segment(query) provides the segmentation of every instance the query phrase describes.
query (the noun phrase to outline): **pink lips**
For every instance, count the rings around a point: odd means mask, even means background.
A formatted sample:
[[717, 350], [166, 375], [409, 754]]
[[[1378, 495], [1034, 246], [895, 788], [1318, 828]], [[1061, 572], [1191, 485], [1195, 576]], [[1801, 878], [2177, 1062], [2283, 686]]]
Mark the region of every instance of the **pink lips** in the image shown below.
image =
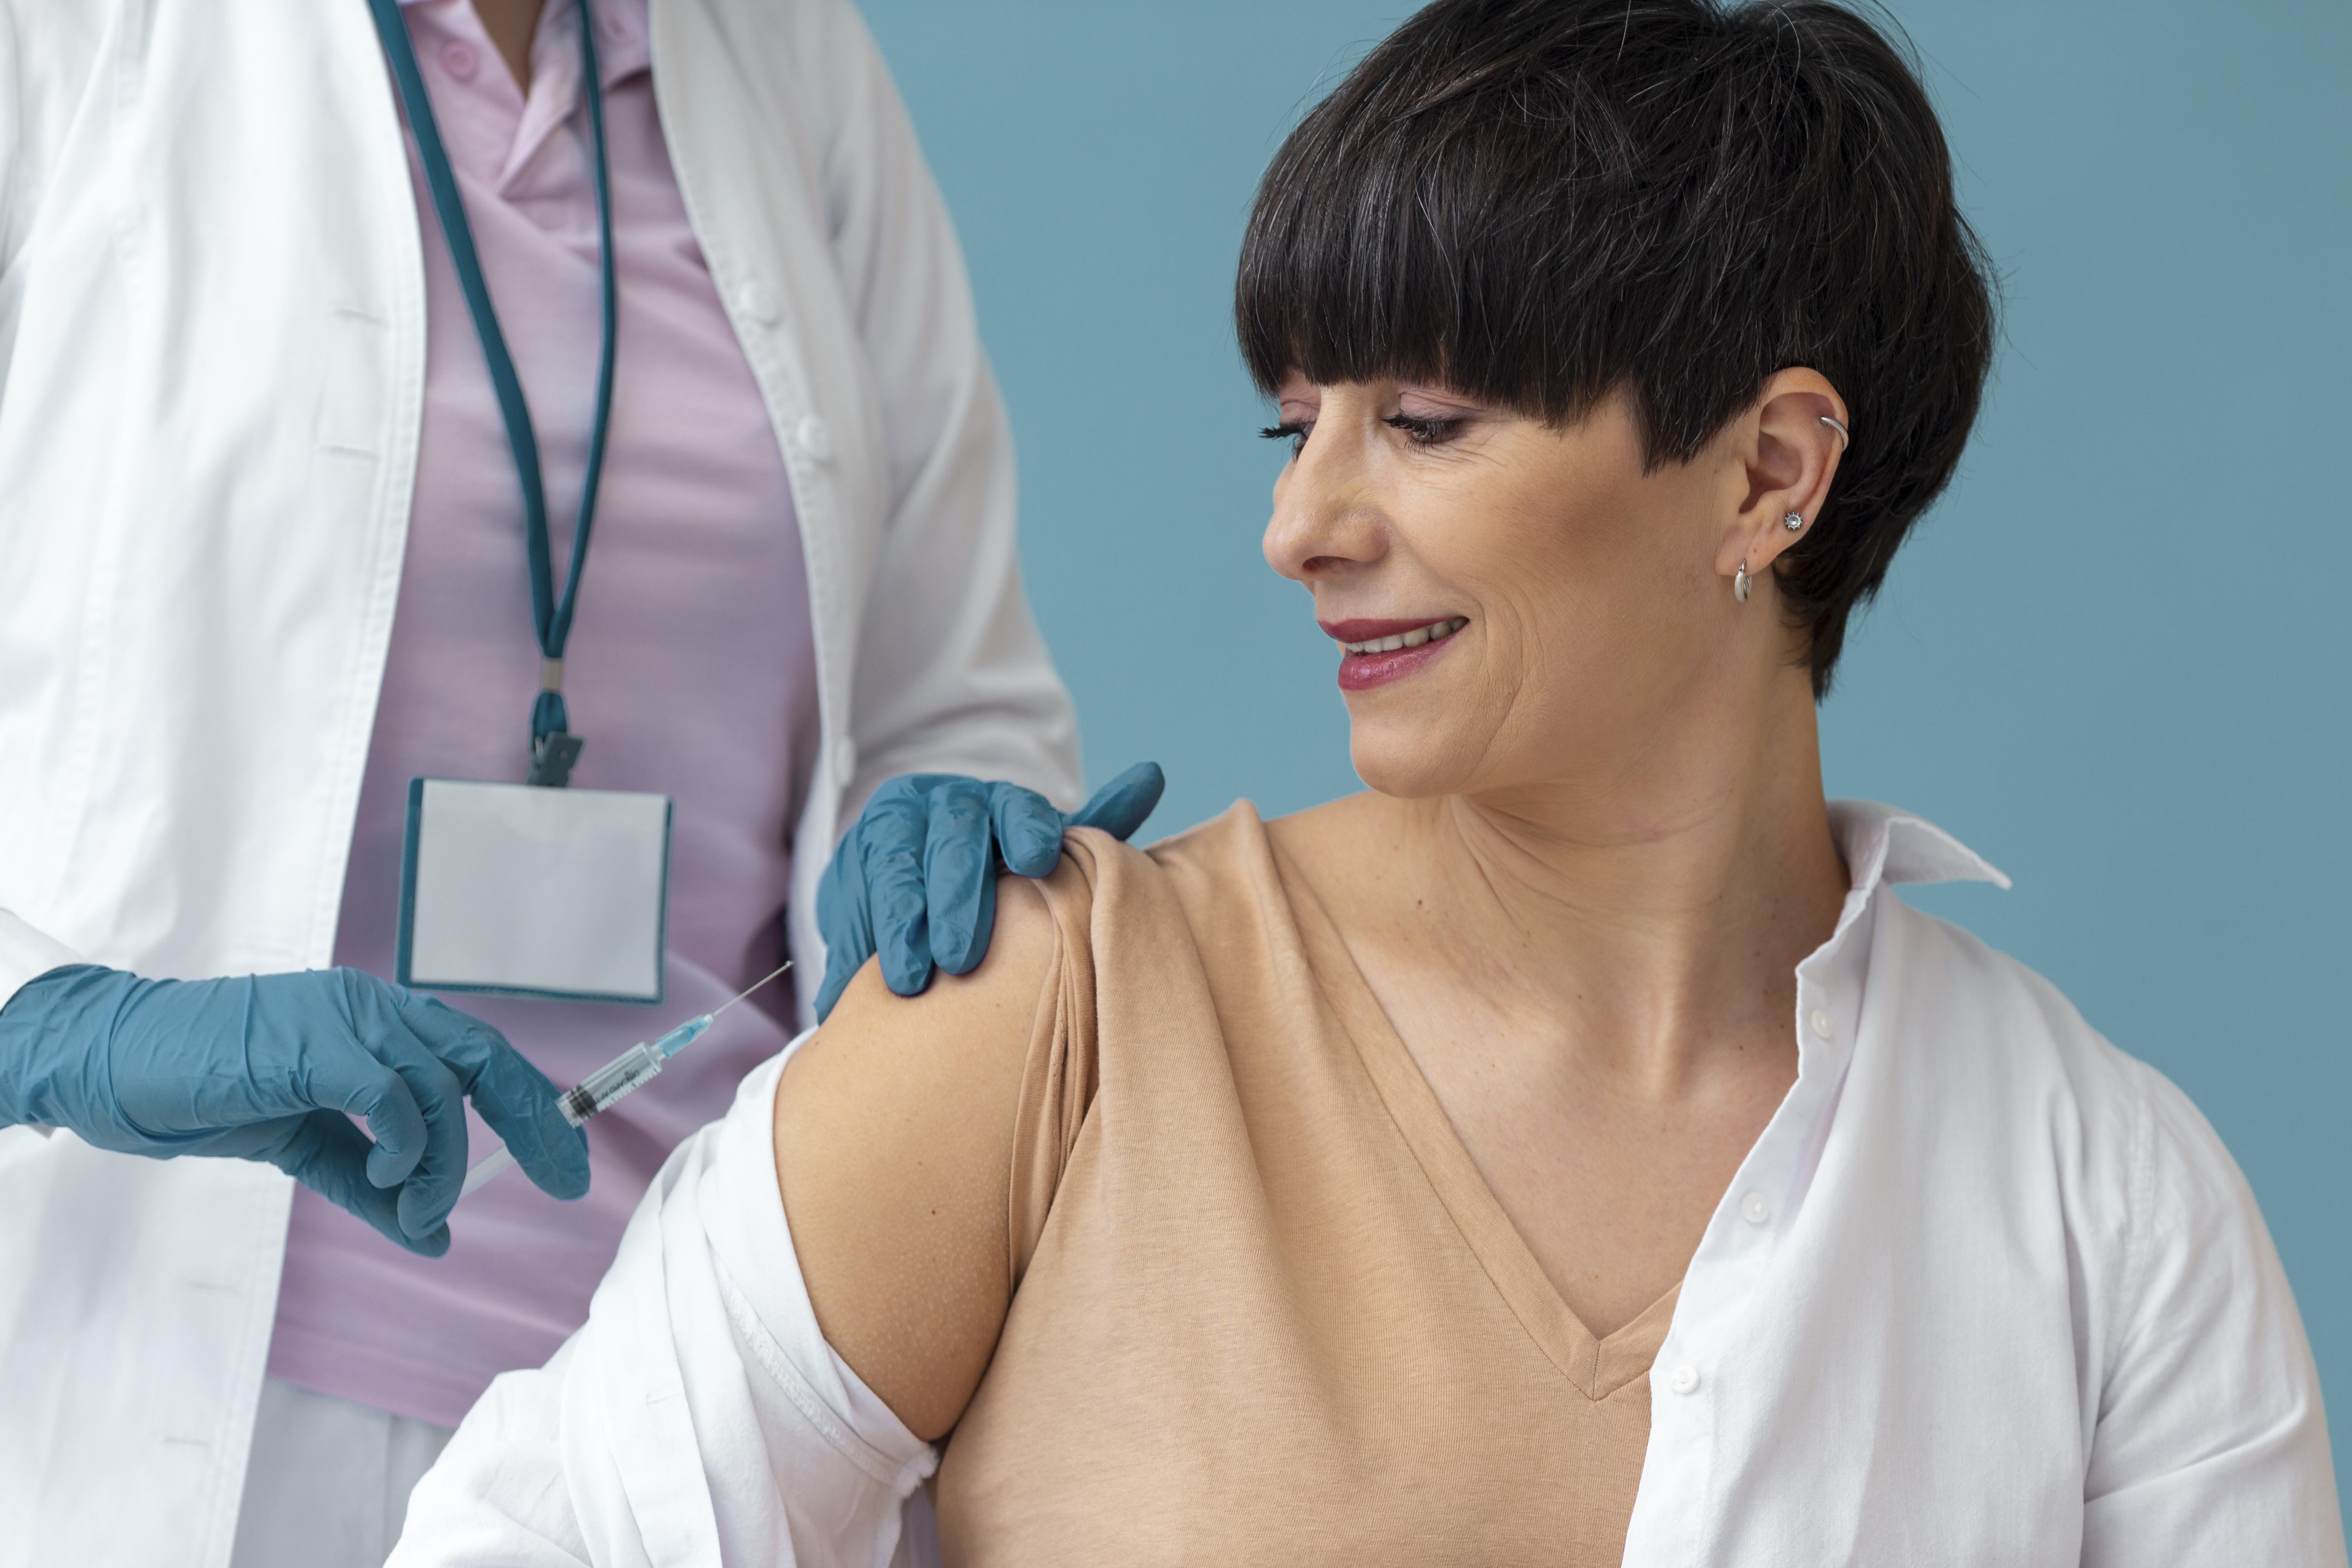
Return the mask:
[[[1415, 647], [1378, 653], [1343, 653], [1338, 674], [1339, 684], [1344, 691], [1358, 691], [1385, 685], [1418, 672], [1445, 652], [1461, 634], [1457, 633]], [[1402, 635], [1429, 626], [1444, 625], [1456, 617], [1444, 616], [1410, 619], [1354, 619], [1332, 623], [1318, 622], [1321, 629], [1337, 642], [1358, 643]]]

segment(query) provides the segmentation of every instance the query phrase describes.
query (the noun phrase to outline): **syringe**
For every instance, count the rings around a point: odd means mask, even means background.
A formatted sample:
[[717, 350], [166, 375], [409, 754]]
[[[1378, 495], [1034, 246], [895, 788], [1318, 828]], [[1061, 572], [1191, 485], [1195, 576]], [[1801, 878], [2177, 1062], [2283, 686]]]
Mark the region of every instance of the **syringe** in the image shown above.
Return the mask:
[[[557, 1107], [565, 1120], [575, 1128], [630, 1095], [662, 1070], [667, 1059], [709, 1030], [716, 1016], [785, 973], [793, 964], [790, 961], [718, 1007], [679, 1026], [652, 1042], [635, 1045], [560, 1097]], [[460, 1189], [460, 1199], [494, 1178], [516, 1162], [510, 1151], [503, 1146], [469, 1168]]]

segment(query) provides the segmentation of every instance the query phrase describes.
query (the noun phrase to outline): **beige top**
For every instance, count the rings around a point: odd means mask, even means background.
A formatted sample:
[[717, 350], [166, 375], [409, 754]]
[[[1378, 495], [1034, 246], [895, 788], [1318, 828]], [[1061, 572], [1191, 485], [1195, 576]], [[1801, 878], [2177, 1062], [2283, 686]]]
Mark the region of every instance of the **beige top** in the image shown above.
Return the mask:
[[1011, 1195], [1013, 1303], [991, 1366], [945, 1451], [936, 1497], [950, 1563], [1618, 1563], [1643, 1465], [1651, 1410], [1646, 1373], [1670, 1324], [1675, 1291], [1601, 1342], [1566, 1307], [1489, 1191], [1314, 895], [1246, 804], [1144, 855], [1095, 834], [1078, 835], [1045, 889], [1058, 942], [1023, 1083]]

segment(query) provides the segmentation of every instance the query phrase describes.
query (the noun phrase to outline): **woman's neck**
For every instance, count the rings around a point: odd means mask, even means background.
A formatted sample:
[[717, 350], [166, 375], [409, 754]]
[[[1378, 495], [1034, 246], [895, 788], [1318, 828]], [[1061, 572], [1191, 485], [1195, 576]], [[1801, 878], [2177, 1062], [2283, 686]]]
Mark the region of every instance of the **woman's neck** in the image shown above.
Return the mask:
[[1417, 989], [1462, 977], [1494, 1028], [1569, 1043], [1589, 1070], [1643, 1098], [1675, 1098], [1724, 1049], [1747, 1050], [1758, 1040], [1790, 1041], [1795, 965], [1831, 934], [1850, 884], [1822, 801], [1813, 703], [1794, 670], [1755, 703], [1644, 749], [1643, 762], [1536, 785], [1416, 802], [1366, 799], [1373, 828], [1393, 849], [1351, 874], [1349, 940]]

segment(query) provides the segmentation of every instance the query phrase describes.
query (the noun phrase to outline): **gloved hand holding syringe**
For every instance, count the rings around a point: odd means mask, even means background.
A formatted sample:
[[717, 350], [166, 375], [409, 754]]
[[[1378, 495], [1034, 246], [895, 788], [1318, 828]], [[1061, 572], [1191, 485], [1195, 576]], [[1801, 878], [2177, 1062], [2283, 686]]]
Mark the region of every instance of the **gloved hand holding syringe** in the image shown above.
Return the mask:
[[[718, 1016], [787, 972], [793, 965], [788, 962], [718, 1007], [679, 1026], [652, 1042], [636, 1044], [561, 1096], [558, 1108], [566, 1121], [576, 1128], [632, 1093], [661, 1071], [667, 1059], [707, 1031]], [[503, 1146], [470, 1167], [461, 1186], [460, 1199], [494, 1178], [516, 1162], [507, 1148]]]

